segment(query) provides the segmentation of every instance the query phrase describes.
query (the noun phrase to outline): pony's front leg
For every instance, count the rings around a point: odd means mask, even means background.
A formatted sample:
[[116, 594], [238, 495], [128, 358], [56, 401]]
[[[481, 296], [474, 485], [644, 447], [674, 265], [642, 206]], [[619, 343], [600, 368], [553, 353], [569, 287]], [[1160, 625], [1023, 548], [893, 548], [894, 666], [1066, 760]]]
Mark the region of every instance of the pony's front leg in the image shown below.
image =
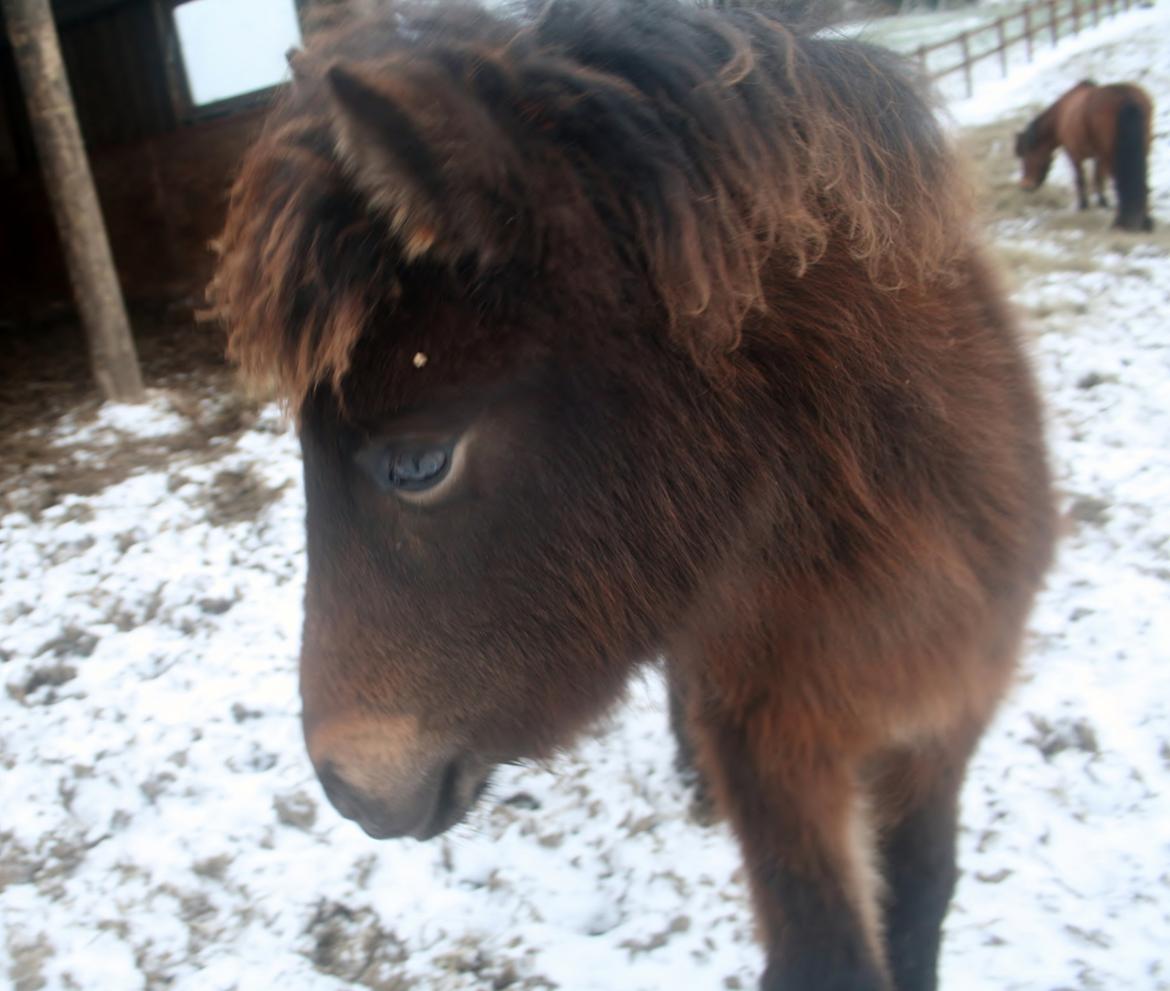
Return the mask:
[[747, 712], [707, 712], [699, 723], [715, 787], [738, 832], [766, 945], [767, 965], [760, 991], [889, 991], [891, 986], [882, 953], [877, 882], [872, 872], [873, 840], [852, 765], [822, 747], [821, 739], [788, 734], [782, 719], [762, 706]]
[[943, 923], [957, 879], [956, 850], [959, 794], [967, 761], [978, 733], [956, 731], [949, 740], [888, 754], [871, 772], [875, 812], [881, 821], [880, 859], [886, 881], [886, 943], [890, 968], [897, 991], [936, 991], [938, 962]]
[[1088, 209], [1089, 206], [1083, 165], [1083, 161], [1074, 160], [1073, 165], [1078, 201], [1078, 208], [1083, 211]]

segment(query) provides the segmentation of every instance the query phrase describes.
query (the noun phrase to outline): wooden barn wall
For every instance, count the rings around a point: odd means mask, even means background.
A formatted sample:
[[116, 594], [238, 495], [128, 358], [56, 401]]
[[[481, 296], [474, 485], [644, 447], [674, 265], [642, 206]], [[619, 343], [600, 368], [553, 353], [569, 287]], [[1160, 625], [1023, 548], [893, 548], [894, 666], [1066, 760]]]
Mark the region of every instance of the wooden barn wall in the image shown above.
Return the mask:
[[[65, 19], [58, 25], [62, 50], [84, 139], [90, 148], [133, 141], [174, 127], [175, 113], [168, 87], [165, 61], [160, 44], [155, 5], [151, 0], [137, 0], [81, 18]], [[0, 125], [7, 137], [0, 137], [0, 148], [10, 147], [5, 171], [22, 170], [35, 166], [35, 157], [10, 46], [5, 43], [0, 51], [0, 91], [3, 95], [3, 114]]]
[[[223, 223], [230, 186], [243, 153], [259, 129], [261, 113], [252, 111], [195, 123], [138, 140], [91, 150], [91, 163], [119, 277], [128, 300], [132, 303], [200, 296], [214, 265], [208, 242], [218, 235]], [[33, 170], [0, 183], [0, 319], [31, 319], [70, 302], [69, 286], [48, 202], [39, 175]]]
[[[259, 125], [258, 107], [195, 122], [177, 122], [166, 80], [166, 62], [159, 43], [154, 0], [134, 0], [111, 9], [93, 0], [85, 17], [61, 18], [59, 29], [67, 68], [120, 279], [130, 302], [200, 295], [213, 265], [208, 243], [221, 229], [230, 183], [243, 152]], [[0, 42], [0, 320], [32, 318], [70, 305], [71, 294], [53, 220], [38, 168], [10, 48]]]
[[165, 65], [161, 54], [153, 4], [144, 1], [120, 7], [62, 30], [62, 50], [73, 89], [83, 135], [90, 148], [133, 141], [174, 127], [174, 111], [167, 87]]

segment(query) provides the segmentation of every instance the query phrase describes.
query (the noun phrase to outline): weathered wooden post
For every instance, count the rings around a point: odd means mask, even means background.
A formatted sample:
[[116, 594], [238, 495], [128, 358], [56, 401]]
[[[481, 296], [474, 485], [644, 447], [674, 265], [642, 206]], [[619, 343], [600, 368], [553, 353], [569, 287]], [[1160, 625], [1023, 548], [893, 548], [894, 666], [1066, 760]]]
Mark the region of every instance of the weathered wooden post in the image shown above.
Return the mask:
[[1008, 74], [1008, 50], [1005, 23], [1005, 18], [1001, 16], [997, 19], [995, 23], [997, 39], [997, 45], [1001, 67], [1001, 74], [1005, 79]]
[[1026, 56], [1029, 63], [1033, 62], [1034, 54], [1034, 47], [1033, 28], [1031, 16], [1032, 9], [1030, 5], [1023, 7], [1024, 29], [1024, 35], [1026, 46]]
[[1056, 46], [1058, 42], [1058, 20], [1056, 6], [1056, 0], [1048, 0], [1049, 22], [1052, 46]]
[[94, 376], [108, 399], [131, 402], [143, 399], [143, 386], [135, 348], [65, 70], [49, 0], [0, 0], [27, 104], [43, 175], [59, 232], [76, 301], [87, 336]]

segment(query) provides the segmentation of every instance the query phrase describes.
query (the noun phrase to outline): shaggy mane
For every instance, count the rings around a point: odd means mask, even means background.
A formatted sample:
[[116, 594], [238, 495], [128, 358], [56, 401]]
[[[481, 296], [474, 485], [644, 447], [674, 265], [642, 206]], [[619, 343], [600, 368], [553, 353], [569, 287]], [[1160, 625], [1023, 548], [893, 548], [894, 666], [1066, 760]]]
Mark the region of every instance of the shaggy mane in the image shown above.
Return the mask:
[[799, 276], [838, 241], [875, 285], [890, 289], [943, 276], [962, 248], [967, 222], [966, 198], [931, 112], [894, 55], [856, 43], [808, 38], [759, 11], [700, 9], [664, 0], [556, 0], [536, 16], [455, 4], [390, 5], [372, 16], [347, 15], [319, 32], [292, 58], [295, 80], [280, 100], [235, 183], [211, 299], [229, 327], [229, 354], [250, 377], [274, 381], [284, 399], [296, 404], [319, 382], [341, 383], [357, 341], [419, 263], [444, 266], [471, 284], [512, 266], [547, 274], [561, 246], [600, 230], [611, 264], [656, 293], [674, 341], [701, 362], [714, 362], [737, 346], [746, 314], [765, 305], [761, 275], [774, 263]]

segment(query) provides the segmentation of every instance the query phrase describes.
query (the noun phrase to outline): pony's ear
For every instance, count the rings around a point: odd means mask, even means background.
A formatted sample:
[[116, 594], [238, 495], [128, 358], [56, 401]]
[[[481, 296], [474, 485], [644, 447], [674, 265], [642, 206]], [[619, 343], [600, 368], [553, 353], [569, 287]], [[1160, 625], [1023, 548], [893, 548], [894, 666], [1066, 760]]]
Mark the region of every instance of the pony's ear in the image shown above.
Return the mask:
[[348, 66], [333, 65], [324, 76], [337, 112], [334, 127], [338, 151], [363, 195], [388, 221], [408, 260], [431, 254], [448, 261], [472, 255], [482, 264], [490, 264], [508, 250], [518, 232], [508, 229], [522, 206], [509, 200], [519, 186], [508, 179], [514, 152], [488, 114], [443, 88], [442, 81], [414, 79], [401, 68], [375, 80]]
[[374, 207], [383, 212], [402, 241], [407, 258], [420, 256], [432, 248], [438, 236], [437, 208], [443, 194], [442, 184], [437, 166], [417, 129], [405, 112], [388, 94], [382, 93], [352, 70], [334, 65], [327, 71], [326, 80], [338, 112], [335, 127], [339, 152], [352, 170], [358, 186]]

